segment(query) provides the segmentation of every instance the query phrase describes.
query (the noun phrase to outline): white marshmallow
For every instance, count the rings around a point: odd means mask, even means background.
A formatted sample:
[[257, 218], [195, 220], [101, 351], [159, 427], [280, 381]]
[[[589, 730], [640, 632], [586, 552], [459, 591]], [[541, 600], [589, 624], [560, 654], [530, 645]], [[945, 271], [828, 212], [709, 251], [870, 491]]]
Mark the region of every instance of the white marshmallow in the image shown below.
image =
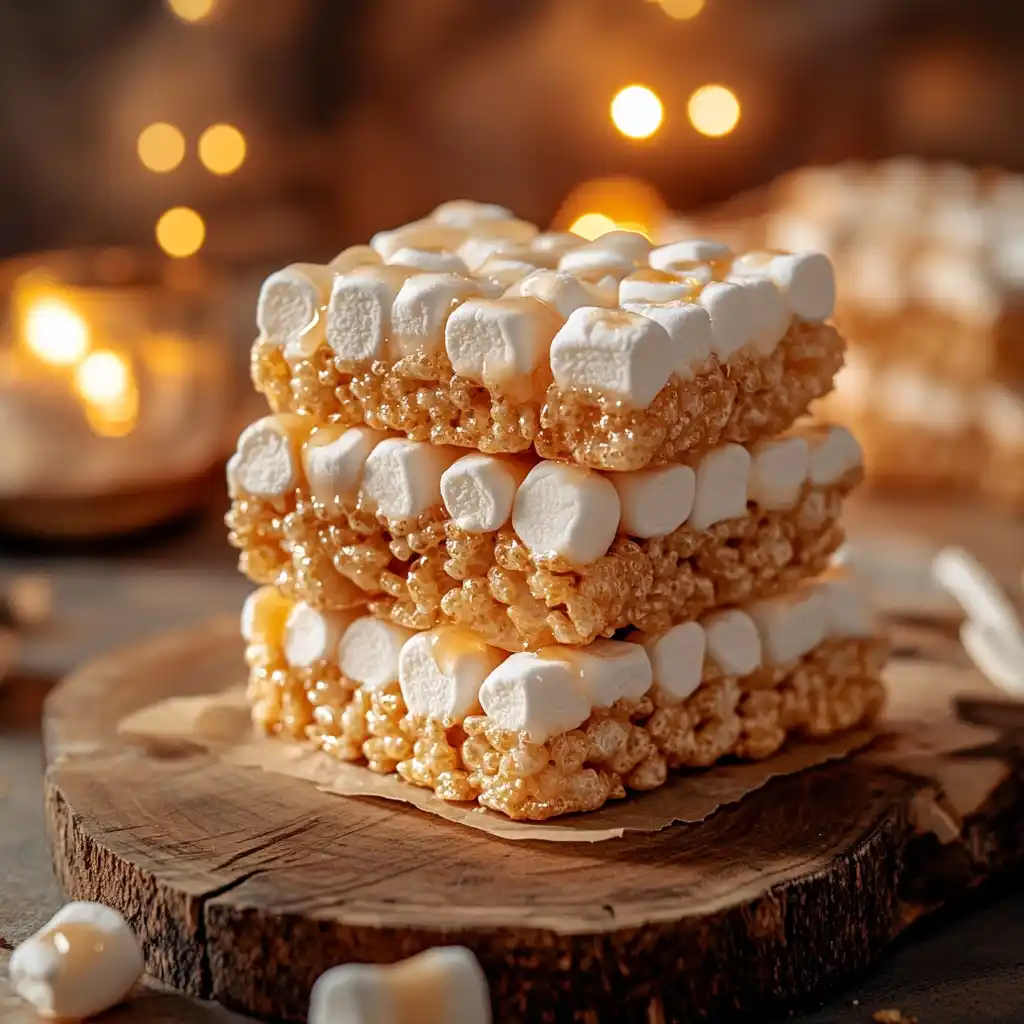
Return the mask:
[[403, 283], [394, 301], [391, 312], [391, 339], [395, 355], [402, 357], [413, 355], [434, 355], [443, 349], [445, 325], [453, 309], [459, 304], [482, 293], [478, 283], [465, 277], [447, 273], [427, 273], [413, 275]]
[[641, 302], [652, 303], [661, 303], [679, 300], [691, 300], [699, 289], [694, 281], [673, 276], [664, 272], [647, 269], [641, 269], [620, 280], [618, 296], [620, 304]]
[[270, 275], [262, 285], [257, 302], [257, 325], [262, 335], [283, 343], [305, 334], [319, 324], [322, 307], [326, 304], [334, 275], [332, 267], [315, 264], [295, 263]]
[[244, 603], [241, 615], [241, 635], [246, 642], [278, 646], [282, 643], [285, 625], [293, 604], [283, 596], [275, 586], [264, 586], [249, 594]]
[[410, 713], [450, 721], [459, 721], [479, 710], [480, 687], [506, 656], [504, 652], [485, 645], [472, 631], [452, 626], [443, 626], [432, 630], [415, 634], [403, 645], [399, 659], [399, 681], [402, 694]]
[[712, 334], [711, 321], [706, 309], [694, 302], [674, 301], [663, 304], [651, 304], [641, 303], [629, 306], [630, 310], [655, 321], [664, 328], [672, 344], [674, 363], [674, 371], [681, 379], [692, 380], [696, 372], [704, 366], [710, 357], [712, 348]]
[[390, 520], [405, 520], [416, 519], [426, 511], [441, 504], [440, 480], [444, 472], [462, 454], [457, 448], [414, 441], [404, 438], [386, 438], [373, 449], [364, 465], [361, 495], [369, 510]]
[[359, 267], [335, 278], [327, 309], [326, 335], [328, 344], [338, 357], [349, 362], [367, 362], [381, 357], [384, 352], [384, 344], [391, 328], [391, 313], [396, 297], [410, 274], [408, 269], [396, 266]]
[[571, 274], [559, 271], [541, 269], [535, 270], [512, 285], [505, 294], [506, 297], [526, 296], [535, 298], [549, 305], [565, 318], [581, 307], [610, 306], [616, 304], [606, 294], [593, 285], [583, 281]]
[[861, 447], [849, 430], [838, 425], [822, 425], [800, 429], [800, 433], [807, 441], [809, 448], [808, 478], [813, 485], [823, 486], [834, 484], [851, 471], [863, 466], [863, 455]]
[[765, 659], [770, 663], [783, 666], [792, 663], [822, 643], [826, 635], [826, 599], [819, 588], [809, 585], [780, 596], [748, 603], [744, 609], [757, 626]]
[[675, 701], [681, 701], [692, 695], [698, 688], [702, 680], [707, 641], [704, 627], [698, 622], [687, 622], [672, 627], [662, 632], [650, 634], [638, 632], [632, 636], [645, 648], [652, 666], [652, 680], [667, 697]]
[[538, 652], [541, 656], [567, 660], [576, 668], [581, 691], [592, 708], [606, 708], [621, 700], [637, 700], [650, 690], [652, 682], [652, 666], [645, 647], [634, 643], [605, 639], [597, 639], [584, 647], [547, 647]]
[[848, 575], [840, 571], [834, 571], [814, 583], [823, 596], [827, 636], [839, 638], [873, 637], [878, 631], [878, 622], [870, 600], [864, 589]]
[[448, 319], [445, 329], [445, 346], [454, 371], [466, 379], [489, 386], [504, 384], [516, 378], [529, 376], [542, 364], [552, 340], [562, 323], [562, 318], [541, 301], [531, 298], [496, 300], [470, 299], [457, 308]]
[[604, 247], [599, 240], [569, 251], [562, 256], [557, 267], [560, 271], [572, 273], [586, 279], [595, 280], [608, 276], [620, 280], [637, 269], [637, 261], [611, 247]]
[[286, 621], [283, 640], [283, 654], [288, 665], [294, 668], [307, 668], [321, 661], [337, 662], [339, 644], [346, 629], [359, 616], [361, 609], [357, 608], [344, 611], [323, 611], [301, 602], [294, 605]]
[[525, 652], [512, 654], [490, 673], [480, 689], [480, 702], [486, 715], [503, 729], [515, 732], [525, 732], [533, 743], [544, 743], [552, 737], [577, 727], [590, 716], [591, 704], [583, 690], [578, 668], [564, 655], [564, 649], [555, 647], [537, 653]]
[[749, 452], [742, 446], [730, 443], [718, 446], [707, 452], [695, 465], [695, 491], [692, 510], [687, 523], [696, 530], [704, 530], [719, 522], [744, 515], [746, 511], [751, 460]]
[[676, 361], [674, 347], [663, 327], [653, 320], [635, 313], [589, 307], [583, 307], [573, 312], [551, 342], [550, 362], [555, 381], [560, 388], [591, 389], [618, 399], [633, 408], [647, 408], [668, 381]]
[[695, 473], [688, 465], [671, 464], [634, 471], [609, 473], [607, 477], [616, 489], [621, 503], [621, 532], [643, 539], [669, 534], [685, 522], [691, 511], [695, 492]]
[[360, 266], [375, 265], [380, 265], [382, 261], [380, 255], [368, 245], [356, 245], [343, 250], [327, 266], [336, 274], [345, 273]]
[[728, 360], [733, 354], [751, 344], [760, 326], [757, 322], [759, 302], [757, 294], [739, 282], [712, 282], [703, 289], [698, 300], [710, 315], [713, 353], [722, 361]]
[[766, 510], [791, 509], [798, 500], [809, 471], [809, 446], [806, 439], [800, 436], [791, 436], [778, 439], [758, 442], [752, 447], [748, 489], [748, 499]]
[[124, 1000], [145, 969], [139, 942], [120, 913], [109, 907], [94, 903], [74, 902], [65, 906], [38, 931], [15, 949], [9, 963], [8, 972], [13, 990], [43, 1017], [77, 1020], [93, 1017]]
[[298, 415], [281, 413], [261, 418], [246, 428], [239, 437], [235, 453], [229, 464], [229, 478], [232, 489], [258, 498], [274, 498], [283, 496], [298, 486], [301, 463], [300, 447], [309, 428], [306, 420]]
[[402, 647], [414, 635], [413, 631], [368, 615], [354, 619], [344, 632], [338, 647], [338, 664], [343, 674], [349, 679], [371, 690], [379, 689], [399, 680], [399, 660]]
[[751, 324], [750, 343], [760, 354], [767, 355], [774, 351], [788, 330], [791, 318], [790, 313], [778, 289], [772, 281], [766, 278], [750, 278], [740, 281], [741, 286], [746, 290], [750, 309], [749, 315]]
[[739, 677], [749, 675], [762, 665], [762, 646], [757, 628], [750, 616], [739, 610], [733, 609], [711, 613], [700, 621], [705, 631], [707, 656], [724, 674]]
[[433, 948], [395, 965], [347, 964], [329, 969], [317, 981], [311, 991], [308, 1024], [491, 1024], [490, 998], [486, 979], [477, 960], [469, 950], [461, 947]]
[[702, 239], [679, 240], [651, 250], [648, 257], [649, 266], [659, 270], [671, 270], [681, 266], [685, 268], [688, 264], [725, 259], [732, 255], [729, 247], [720, 243]]
[[511, 250], [517, 248], [517, 244], [503, 238], [485, 238], [469, 237], [461, 244], [458, 251], [458, 256], [471, 271], [476, 273], [490, 260], [495, 257], [502, 258]]
[[358, 495], [366, 462], [373, 449], [388, 435], [364, 426], [349, 428], [327, 426], [316, 429], [302, 448], [302, 461], [305, 477], [312, 495], [325, 504], [354, 504]]
[[766, 250], [751, 250], [735, 258], [731, 263], [728, 277], [735, 279], [741, 279], [751, 277], [761, 277], [768, 276], [770, 263], [775, 258], [775, 254]]
[[390, 230], [379, 232], [371, 238], [370, 245], [385, 261], [401, 249], [405, 247], [446, 251], [456, 250], [466, 237], [466, 230], [461, 227], [446, 225], [433, 220], [421, 220]]
[[599, 243], [601, 247], [615, 251], [638, 263], [646, 262], [648, 255], [652, 249], [652, 243], [647, 237], [640, 233], [627, 230], [615, 229], [600, 236]]
[[484, 218], [474, 222], [468, 232], [470, 237], [485, 239], [502, 239], [512, 243], [521, 244], [529, 243], [539, 232], [537, 226], [527, 221], [514, 218]]
[[828, 319], [834, 311], [836, 295], [835, 272], [832, 263], [827, 256], [819, 252], [801, 252], [788, 255], [780, 255], [773, 258], [768, 267], [768, 273], [781, 292], [788, 308], [794, 315], [808, 321], [822, 321]]
[[389, 264], [398, 265], [430, 273], [451, 273], [463, 275], [468, 275], [468, 269], [466, 265], [458, 255], [454, 253], [432, 250], [417, 249], [410, 247], [403, 247], [397, 251], [389, 258], [385, 262]]
[[587, 240], [580, 236], [569, 232], [545, 232], [537, 235], [530, 242], [531, 248], [538, 253], [552, 255], [555, 259], [555, 264], [557, 267], [557, 260], [566, 253], [587, 244]]
[[615, 538], [619, 526], [620, 502], [615, 488], [605, 476], [585, 468], [543, 460], [531, 469], [516, 494], [512, 512], [513, 528], [535, 559], [559, 557], [576, 566], [585, 566], [604, 555]]
[[514, 214], [506, 208], [496, 204], [486, 203], [463, 199], [443, 202], [431, 213], [430, 219], [438, 223], [459, 228], [469, 229], [481, 220], [507, 220], [514, 219]]
[[504, 284], [507, 288], [512, 286], [524, 277], [534, 272], [537, 268], [535, 263], [496, 254], [491, 256], [476, 270], [476, 274], [481, 277], [496, 284]]
[[527, 465], [515, 459], [478, 453], [460, 457], [442, 475], [440, 485], [442, 500], [454, 525], [469, 533], [485, 533], [500, 529], [510, 518], [516, 493], [527, 474]]

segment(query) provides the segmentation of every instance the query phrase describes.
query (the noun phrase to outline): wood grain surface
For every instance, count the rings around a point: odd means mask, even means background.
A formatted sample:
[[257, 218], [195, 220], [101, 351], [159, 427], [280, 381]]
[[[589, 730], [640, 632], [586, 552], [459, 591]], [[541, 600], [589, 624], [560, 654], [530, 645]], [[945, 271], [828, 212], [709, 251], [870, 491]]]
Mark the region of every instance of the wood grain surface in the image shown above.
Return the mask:
[[596, 844], [507, 843], [388, 803], [327, 796], [294, 779], [224, 766], [195, 744], [130, 742], [115, 733], [119, 718], [166, 696], [216, 692], [240, 677], [241, 649], [234, 620], [221, 620], [186, 633], [163, 637], [93, 663], [62, 684], [50, 699], [45, 726], [47, 814], [59, 880], [68, 893], [119, 907], [143, 937], [150, 971], [183, 991], [265, 1016], [303, 1020], [309, 988], [320, 971], [345, 960], [392, 961], [439, 943], [461, 942], [475, 950], [489, 976], [498, 1021], [683, 1021], [699, 1016], [719, 1020], [795, 1005], [869, 965], [912, 920], [1015, 860], [1024, 845], [1020, 778], [1012, 773], [956, 838], [945, 843], [913, 830], [915, 801], [935, 782], [860, 758], [782, 779], [702, 823]]

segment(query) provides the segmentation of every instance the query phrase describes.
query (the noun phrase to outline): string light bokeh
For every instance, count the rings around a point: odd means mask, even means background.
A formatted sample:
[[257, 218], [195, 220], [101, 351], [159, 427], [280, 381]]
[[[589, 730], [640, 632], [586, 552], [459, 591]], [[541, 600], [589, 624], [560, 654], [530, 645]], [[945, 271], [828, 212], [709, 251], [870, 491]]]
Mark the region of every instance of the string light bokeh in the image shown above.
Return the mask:
[[205, 241], [206, 231], [205, 223], [200, 215], [189, 207], [179, 206], [170, 209], [161, 215], [156, 226], [156, 238], [160, 247], [167, 255], [177, 258], [184, 258], [192, 255], [200, 249]]
[[178, 167], [185, 157], [186, 145], [184, 136], [178, 128], [166, 122], [156, 122], [143, 129], [137, 140], [137, 150], [140, 161], [148, 170], [158, 173], [167, 173]]
[[632, 139], [646, 139], [654, 135], [661, 127], [664, 117], [664, 107], [658, 95], [649, 87], [638, 84], [632, 84], [620, 90], [613, 98], [610, 109], [611, 119], [616, 128], [625, 136]]
[[239, 129], [230, 124], [215, 124], [206, 129], [199, 138], [198, 153], [201, 163], [212, 173], [222, 176], [230, 175], [239, 169], [245, 161], [247, 150], [245, 137]]
[[694, 128], [703, 135], [714, 138], [722, 137], [732, 132], [739, 122], [741, 114], [740, 104], [734, 93], [724, 85], [710, 84], [701, 87], [694, 91], [689, 100], [687, 110], [689, 119]]
[[176, 17], [187, 23], [196, 23], [208, 19], [214, 11], [216, 4], [216, 0], [167, 0], [167, 6]]

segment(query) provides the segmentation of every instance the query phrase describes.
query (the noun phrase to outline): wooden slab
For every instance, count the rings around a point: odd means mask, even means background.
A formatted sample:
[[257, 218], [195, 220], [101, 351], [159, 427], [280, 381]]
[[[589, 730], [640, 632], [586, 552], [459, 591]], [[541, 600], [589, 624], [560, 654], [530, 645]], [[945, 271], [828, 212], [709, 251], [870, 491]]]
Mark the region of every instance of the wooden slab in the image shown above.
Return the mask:
[[[60, 685], [49, 700], [45, 725], [48, 818], [56, 870], [66, 893], [118, 906], [143, 937], [150, 972], [177, 988], [261, 1015], [304, 1020], [309, 989], [319, 972], [346, 960], [391, 962], [435, 944], [462, 943], [476, 951], [490, 980], [497, 1021], [665, 1022], [764, 1014], [771, 1006], [793, 1007], [870, 964], [910, 921], [1019, 858], [1024, 846], [1024, 788], [1020, 774], [1002, 770], [998, 787], [953, 835], [919, 831], [922, 804], [933, 808], [942, 783], [861, 757], [776, 781], [702, 823], [595, 844], [505, 842], [393, 804], [325, 795], [295, 779], [225, 766], [191, 743], [135, 745], [115, 734], [120, 717], [168, 696], [215, 692], [240, 678], [241, 652], [235, 620], [217, 621], [191, 632], [167, 636], [95, 662]], [[923, 636], [920, 627], [898, 646], [957, 653], [948, 636]]]

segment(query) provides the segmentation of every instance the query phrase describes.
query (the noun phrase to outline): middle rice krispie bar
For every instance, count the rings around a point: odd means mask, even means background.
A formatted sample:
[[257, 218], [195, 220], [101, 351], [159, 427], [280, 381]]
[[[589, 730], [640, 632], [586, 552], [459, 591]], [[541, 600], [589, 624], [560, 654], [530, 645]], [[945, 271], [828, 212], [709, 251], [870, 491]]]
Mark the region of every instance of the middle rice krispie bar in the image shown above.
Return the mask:
[[310, 742], [331, 754], [432, 790], [442, 800], [475, 802], [516, 819], [538, 819], [593, 810], [631, 790], [651, 790], [665, 783], [669, 769], [705, 768], [727, 758], [764, 759], [780, 749], [788, 736], [825, 737], [873, 720], [883, 704], [884, 641], [865, 598], [847, 577], [835, 572], [777, 597], [725, 610], [658, 632], [632, 632], [626, 641], [600, 640], [585, 648], [551, 647], [508, 655], [456, 626], [414, 633], [355, 610], [329, 613], [291, 602], [270, 586], [251, 596], [243, 615], [253, 721], [260, 730]]
[[721, 244], [693, 239], [655, 248], [641, 234], [614, 231], [592, 242], [567, 233], [544, 234], [499, 207], [459, 202], [444, 204], [427, 219], [376, 235], [369, 245], [347, 249], [328, 265], [295, 264], [271, 275], [262, 287], [256, 315], [260, 335], [252, 349], [252, 379], [275, 411], [304, 413], [322, 424], [367, 425], [426, 441], [496, 453], [537, 452], [540, 456], [603, 469], [636, 470], [724, 441], [748, 443], [784, 430], [829, 388], [842, 361], [843, 343], [830, 323], [835, 293], [832, 266], [822, 254], [758, 253], [738, 256]]
[[227, 520], [243, 571], [257, 583], [274, 584], [291, 597], [328, 611], [366, 602], [372, 614], [418, 631], [447, 623], [468, 627], [489, 644], [512, 651], [556, 643], [582, 645], [626, 627], [661, 630], [720, 605], [773, 594], [822, 571], [843, 539], [839, 519], [842, 499], [862, 476], [860, 447], [844, 428], [810, 424], [748, 447], [726, 443], [679, 463], [633, 472], [608, 473], [535, 458], [486, 455], [387, 435], [369, 428], [313, 427], [308, 417], [275, 413], [245, 430], [228, 470], [233, 502]]

